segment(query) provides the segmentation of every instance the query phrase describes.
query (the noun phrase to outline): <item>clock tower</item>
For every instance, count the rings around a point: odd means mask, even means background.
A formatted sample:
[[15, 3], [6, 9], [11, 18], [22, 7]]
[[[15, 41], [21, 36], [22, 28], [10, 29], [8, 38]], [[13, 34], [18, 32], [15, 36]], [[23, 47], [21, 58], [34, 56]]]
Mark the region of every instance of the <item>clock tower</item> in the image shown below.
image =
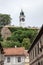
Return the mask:
[[19, 18], [20, 26], [20, 27], [24, 27], [25, 20], [25, 16], [23, 10], [21, 10]]

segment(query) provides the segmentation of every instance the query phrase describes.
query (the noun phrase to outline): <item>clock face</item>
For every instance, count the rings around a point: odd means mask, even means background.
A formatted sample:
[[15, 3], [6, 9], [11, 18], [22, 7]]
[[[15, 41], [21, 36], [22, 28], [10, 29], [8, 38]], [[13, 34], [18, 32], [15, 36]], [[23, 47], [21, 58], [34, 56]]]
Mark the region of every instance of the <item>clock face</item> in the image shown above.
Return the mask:
[[26, 20], [23, 18], [21, 18], [20, 21], [24, 22]]
[[24, 17], [23, 19], [22, 17], [22, 21], [25, 21]]

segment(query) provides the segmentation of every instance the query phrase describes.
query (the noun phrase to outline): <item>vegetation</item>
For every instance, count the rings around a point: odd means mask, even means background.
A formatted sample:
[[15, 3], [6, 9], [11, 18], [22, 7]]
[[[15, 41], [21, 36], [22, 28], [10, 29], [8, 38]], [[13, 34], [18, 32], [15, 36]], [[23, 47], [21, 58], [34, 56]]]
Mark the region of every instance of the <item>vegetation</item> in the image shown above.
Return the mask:
[[11, 19], [10, 15], [6, 14], [0, 14], [0, 42], [2, 42], [2, 46], [5, 47], [14, 47], [16, 45], [18, 47], [25, 47], [25, 49], [28, 49], [36, 36], [38, 32], [38, 29], [31, 29], [19, 27], [15, 27], [11, 26], [13, 27], [8, 27], [12, 34], [11, 35], [11, 36], [6, 39], [6, 40], [2, 38], [1, 33], [1, 31], [2, 27], [11, 23]]
[[10, 24], [11, 23], [11, 19], [10, 15], [6, 14], [0, 14], [0, 26], [4, 26]]
[[25, 49], [29, 49], [30, 46], [36, 36], [38, 32], [38, 29], [31, 29], [18, 27], [8, 27], [11, 32], [12, 32], [11, 37], [8, 37], [5, 41], [4, 38], [2, 43], [3, 47], [14, 47], [16, 45], [18, 47], [25, 47]]

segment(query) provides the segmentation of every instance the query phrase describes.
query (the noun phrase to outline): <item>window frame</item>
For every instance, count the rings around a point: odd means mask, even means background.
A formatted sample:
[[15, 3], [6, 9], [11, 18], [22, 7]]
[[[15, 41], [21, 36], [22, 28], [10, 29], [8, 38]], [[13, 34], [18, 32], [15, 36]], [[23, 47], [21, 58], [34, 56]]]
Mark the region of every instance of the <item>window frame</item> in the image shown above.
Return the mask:
[[21, 57], [18, 57], [18, 62], [21, 62]]
[[10, 57], [7, 57], [7, 63], [11, 62], [10, 61]]

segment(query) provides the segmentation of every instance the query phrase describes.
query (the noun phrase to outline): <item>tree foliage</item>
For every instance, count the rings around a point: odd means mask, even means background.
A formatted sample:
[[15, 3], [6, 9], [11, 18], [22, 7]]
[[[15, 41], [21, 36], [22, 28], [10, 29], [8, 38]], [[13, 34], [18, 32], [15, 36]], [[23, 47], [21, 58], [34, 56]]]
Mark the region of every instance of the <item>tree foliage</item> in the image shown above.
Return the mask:
[[19, 27], [21, 28], [13, 27], [9, 27], [10, 32], [11, 30], [12, 35], [6, 39], [7, 40], [2, 42], [3, 47], [15, 47], [15, 45], [18, 47], [25, 47], [25, 49], [29, 49], [30, 46], [36, 36], [38, 32], [38, 30], [37, 29], [33, 29], [23, 28]]
[[3, 41], [3, 39], [1, 35], [0, 36], [0, 41]]
[[25, 49], [29, 49], [30, 45], [31, 45], [30, 40], [29, 38], [24, 38], [22, 42], [22, 47], [25, 47]]
[[10, 24], [11, 23], [11, 19], [10, 15], [6, 14], [0, 14], [0, 26], [4, 26]]
[[18, 42], [20, 41], [14, 41], [16, 42], [9, 40], [11, 41], [6, 41], [5, 39], [2, 43], [2, 46], [7, 48], [8, 47], [16, 47], [14, 46], [20, 47], [22, 45]]

